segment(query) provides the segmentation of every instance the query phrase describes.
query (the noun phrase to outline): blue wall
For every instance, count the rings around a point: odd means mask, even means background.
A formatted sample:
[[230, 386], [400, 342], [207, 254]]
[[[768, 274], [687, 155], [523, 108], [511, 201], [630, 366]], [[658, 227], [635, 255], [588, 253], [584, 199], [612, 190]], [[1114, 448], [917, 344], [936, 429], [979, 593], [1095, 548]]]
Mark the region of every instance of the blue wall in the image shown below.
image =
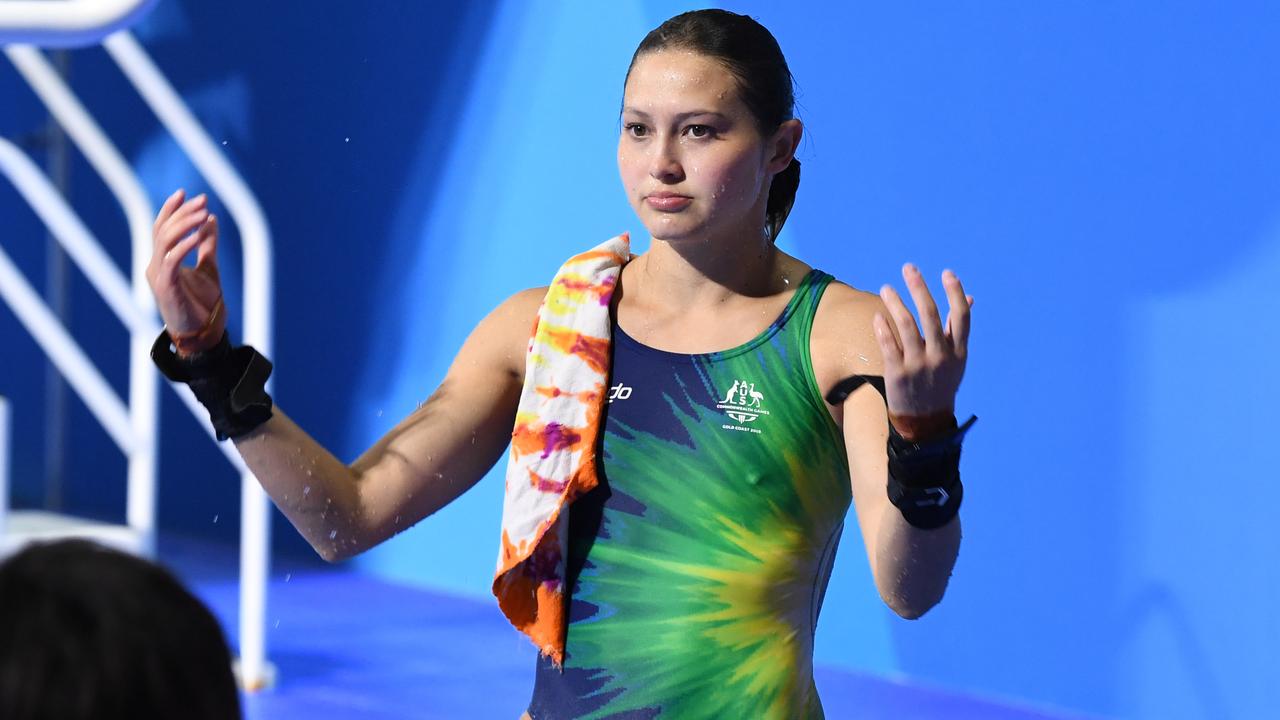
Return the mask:
[[[1273, 669], [1279, 657], [1280, 533], [1269, 520], [1268, 412], [1280, 395], [1274, 278], [1280, 274], [1280, 9], [1268, 4], [946, 3], [849, 8], [847, 4], [742, 2], [727, 7], [757, 16], [779, 39], [798, 81], [805, 178], [781, 245], [858, 287], [875, 289], [910, 259], [932, 276], [953, 266], [977, 299], [971, 361], [958, 407], [983, 416], [966, 447], [965, 542], [946, 602], [917, 623], [899, 620], [878, 604], [857, 533], [846, 533], [819, 633], [818, 660], [1110, 715], [1138, 718], [1243, 718], [1267, 716], [1280, 700]], [[645, 31], [691, 4], [632, 2], [378, 3], [326, 4], [162, 2], [138, 33], [259, 194], [277, 237], [277, 398], [293, 417], [339, 455], [350, 460], [431, 392], [466, 333], [492, 306], [517, 289], [544, 283], [564, 256], [624, 229], [645, 237], [619, 189], [613, 160], [622, 74]], [[501, 505], [500, 468], [455, 504], [356, 562], [368, 572], [470, 594], [487, 594]], [[164, 410], [177, 426], [165, 442], [162, 523], [187, 531], [232, 537], [237, 506], [234, 479], [170, 399]], [[98, 49], [72, 54], [73, 82], [141, 169], [157, 201], [175, 184], [199, 184]], [[39, 497], [42, 370], [36, 351], [8, 311], [0, 311], [0, 391], [34, 419], [16, 430], [20, 496]], [[73, 402], [78, 452], [67, 461], [71, 504], [101, 514], [122, 506], [123, 463]], [[123, 336], [76, 279], [72, 326], [120, 387], [125, 380]], [[0, 242], [37, 278], [43, 274], [43, 243], [34, 219], [0, 183]], [[122, 219], [84, 163], [75, 165], [73, 199], [121, 262], [126, 251]], [[0, 67], [0, 134], [19, 138], [44, 121], [37, 102], [10, 69]], [[579, 207], [546, 213], [536, 193], [548, 185], [573, 188]], [[277, 532], [280, 552], [297, 552], [302, 544], [285, 525]], [[238, 260], [234, 241], [224, 243], [227, 268]]]

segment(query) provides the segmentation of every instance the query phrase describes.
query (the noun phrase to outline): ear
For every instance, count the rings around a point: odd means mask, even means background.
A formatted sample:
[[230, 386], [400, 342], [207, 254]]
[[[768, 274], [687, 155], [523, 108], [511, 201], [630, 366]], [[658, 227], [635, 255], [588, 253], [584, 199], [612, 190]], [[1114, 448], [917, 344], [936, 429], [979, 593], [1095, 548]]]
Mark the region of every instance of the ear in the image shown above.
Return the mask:
[[803, 123], [797, 119], [790, 119], [783, 122], [770, 138], [767, 147], [769, 155], [767, 169], [770, 174], [775, 174], [787, 168], [795, 154], [803, 134]]

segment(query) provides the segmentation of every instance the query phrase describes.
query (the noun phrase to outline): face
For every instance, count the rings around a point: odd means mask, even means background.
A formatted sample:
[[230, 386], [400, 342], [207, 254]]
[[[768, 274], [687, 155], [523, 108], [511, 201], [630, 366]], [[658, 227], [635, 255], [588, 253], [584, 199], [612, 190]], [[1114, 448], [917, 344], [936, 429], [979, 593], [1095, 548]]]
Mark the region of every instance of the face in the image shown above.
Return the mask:
[[631, 205], [652, 236], [661, 240], [709, 239], [762, 230], [767, 191], [772, 175], [784, 168], [791, 157], [778, 158], [779, 142], [762, 137], [747, 106], [739, 98], [736, 79], [716, 60], [686, 49], [666, 49], [644, 53], [635, 61], [625, 87], [618, 155], [620, 174]]

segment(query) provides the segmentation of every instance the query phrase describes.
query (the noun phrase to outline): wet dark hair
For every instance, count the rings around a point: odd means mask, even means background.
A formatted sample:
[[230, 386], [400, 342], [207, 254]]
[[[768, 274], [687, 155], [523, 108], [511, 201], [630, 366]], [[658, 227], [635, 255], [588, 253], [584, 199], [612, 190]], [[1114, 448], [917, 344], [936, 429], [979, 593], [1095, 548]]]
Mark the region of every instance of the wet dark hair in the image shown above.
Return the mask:
[[29, 546], [0, 565], [0, 718], [7, 720], [89, 720], [98, 718], [232, 720], [241, 718], [239, 697], [231, 667], [231, 654], [219, 624], [209, 610], [167, 571], [148, 561], [84, 540], [68, 540]]
[[[646, 35], [636, 50], [627, 72], [627, 78], [639, 57], [645, 53], [670, 48], [683, 48], [720, 61], [737, 80], [741, 99], [751, 112], [762, 135], [768, 137], [785, 121], [793, 118], [794, 104], [793, 78], [776, 39], [765, 27], [750, 17], [716, 9], [707, 9], [688, 12], [672, 17]], [[800, 179], [800, 162], [793, 158], [790, 164], [773, 178], [766, 206], [766, 227], [770, 238], [775, 241], [793, 206]]]

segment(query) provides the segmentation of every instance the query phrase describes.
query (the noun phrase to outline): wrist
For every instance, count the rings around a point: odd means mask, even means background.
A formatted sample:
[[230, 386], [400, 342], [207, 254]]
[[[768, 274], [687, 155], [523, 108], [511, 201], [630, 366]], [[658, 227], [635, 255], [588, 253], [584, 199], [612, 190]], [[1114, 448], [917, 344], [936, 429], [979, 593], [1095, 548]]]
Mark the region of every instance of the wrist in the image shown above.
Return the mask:
[[888, 459], [888, 478], [887, 489], [890, 502], [900, 510], [908, 523], [921, 529], [934, 529], [946, 524], [956, 515], [963, 497], [963, 489], [959, 472], [961, 441], [977, 418], [972, 416], [962, 425], [956, 427], [951, 417], [952, 429], [923, 442], [905, 439], [892, 424], [887, 445]]
[[889, 413], [889, 422], [901, 437], [910, 442], [925, 442], [943, 435], [957, 428], [957, 422], [953, 410], [944, 410], [938, 412], [922, 415]]
[[157, 339], [152, 348], [152, 359], [164, 375], [171, 380], [186, 383], [218, 375], [222, 370], [233, 350], [228, 333], [224, 330], [218, 340], [209, 348], [184, 354], [166, 329]]
[[177, 355], [183, 359], [196, 355], [208, 352], [218, 345], [225, 335], [225, 321], [223, 317], [225, 310], [225, 305], [221, 295], [214, 305], [203, 327], [196, 331], [181, 333], [175, 332], [165, 327]]
[[272, 399], [264, 388], [272, 370], [271, 363], [250, 346], [232, 347], [225, 331], [214, 346], [208, 350], [182, 357], [176, 353], [176, 345], [168, 332], [163, 331], [152, 346], [151, 356], [160, 371], [171, 381], [187, 383], [196, 398], [210, 413], [210, 418], [219, 440], [245, 435], [272, 417]]
[[203, 339], [198, 343], [180, 340], [176, 338], [171, 338], [175, 353], [177, 357], [184, 361], [193, 361], [197, 358], [210, 354], [218, 345], [221, 340], [211, 340]]

